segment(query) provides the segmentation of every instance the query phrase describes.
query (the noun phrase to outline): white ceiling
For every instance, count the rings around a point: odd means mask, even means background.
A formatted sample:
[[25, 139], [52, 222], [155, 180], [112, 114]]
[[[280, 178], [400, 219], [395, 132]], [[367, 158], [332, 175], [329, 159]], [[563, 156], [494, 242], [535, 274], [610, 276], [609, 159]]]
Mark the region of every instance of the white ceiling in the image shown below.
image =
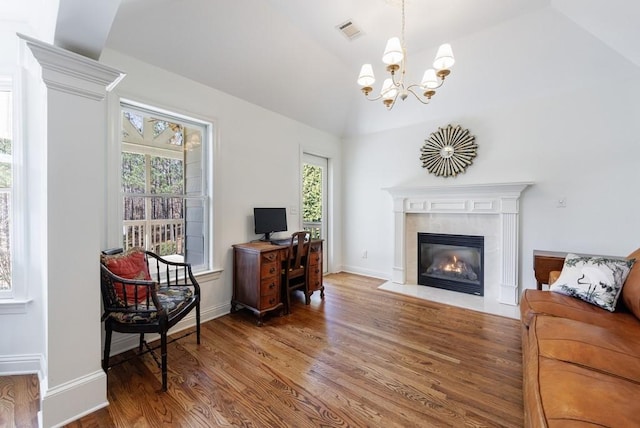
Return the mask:
[[[384, 72], [380, 59], [386, 39], [400, 33], [401, 21], [400, 0], [325, 0], [318, 2], [291, 0], [121, 0], [105, 46], [174, 72], [333, 134], [343, 136], [377, 131], [423, 122], [431, 118], [461, 113], [463, 109], [485, 108], [493, 102], [511, 102], [510, 97], [535, 96], [574, 85], [587, 85], [611, 68], [622, 77], [633, 75], [640, 64], [639, 30], [635, 23], [640, 15], [640, 5], [621, 0], [579, 0], [406, 0], [406, 44], [408, 55], [408, 78], [416, 81], [432, 61], [439, 43], [451, 42], [457, 59], [451, 77], [428, 107], [409, 99], [388, 113], [380, 102], [371, 103], [364, 100], [355, 81], [362, 62], [372, 62], [380, 85]], [[350, 19], [365, 33], [354, 41], [347, 40], [335, 27]], [[61, 0], [59, 24], [68, 14], [68, 3], [79, 0]], [[87, 29], [83, 28], [78, 38], [87, 37]], [[67, 34], [74, 26], [66, 19]]]

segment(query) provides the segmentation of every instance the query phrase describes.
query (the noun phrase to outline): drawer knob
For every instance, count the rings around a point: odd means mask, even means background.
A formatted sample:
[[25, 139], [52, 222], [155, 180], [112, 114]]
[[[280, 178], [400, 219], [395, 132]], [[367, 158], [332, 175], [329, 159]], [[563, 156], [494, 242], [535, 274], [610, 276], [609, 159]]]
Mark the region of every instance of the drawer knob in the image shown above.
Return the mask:
[[272, 282], [269, 286], [269, 289], [273, 289], [275, 287], [275, 283]]
[[271, 267], [269, 271], [271, 274], [275, 273], [276, 270], [275, 267]]
[[270, 298], [269, 301], [270, 305], [271, 304], [275, 303], [275, 298]]

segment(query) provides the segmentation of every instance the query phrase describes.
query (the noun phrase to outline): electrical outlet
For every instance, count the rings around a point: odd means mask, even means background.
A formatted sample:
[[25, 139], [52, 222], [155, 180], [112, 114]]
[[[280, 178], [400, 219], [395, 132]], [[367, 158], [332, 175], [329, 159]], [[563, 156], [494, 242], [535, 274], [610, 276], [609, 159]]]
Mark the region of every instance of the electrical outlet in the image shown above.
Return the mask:
[[363, 250], [362, 254], [362, 258], [365, 259], [367, 259], [368, 255], [368, 254], [367, 250]]
[[289, 207], [289, 214], [292, 215], [298, 215], [298, 207], [293, 205]]
[[560, 197], [557, 201], [557, 208], [566, 208], [567, 206], [567, 198], [565, 197]]

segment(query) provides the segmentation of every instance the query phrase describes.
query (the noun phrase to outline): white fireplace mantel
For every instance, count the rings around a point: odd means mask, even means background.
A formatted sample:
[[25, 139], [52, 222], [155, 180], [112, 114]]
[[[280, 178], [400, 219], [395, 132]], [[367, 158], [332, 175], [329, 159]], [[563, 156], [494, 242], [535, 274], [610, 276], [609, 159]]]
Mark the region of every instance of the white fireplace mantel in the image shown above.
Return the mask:
[[406, 214], [451, 214], [496, 215], [500, 216], [500, 283], [499, 302], [510, 305], [517, 305], [519, 293], [518, 281], [519, 201], [522, 191], [534, 183], [528, 182], [434, 186], [401, 186], [384, 188], [393, 198], [394, 224], [394, 260], [392, 282], [402, 284], [406, 283], [406, 262], [407, 258], [405, 244]]

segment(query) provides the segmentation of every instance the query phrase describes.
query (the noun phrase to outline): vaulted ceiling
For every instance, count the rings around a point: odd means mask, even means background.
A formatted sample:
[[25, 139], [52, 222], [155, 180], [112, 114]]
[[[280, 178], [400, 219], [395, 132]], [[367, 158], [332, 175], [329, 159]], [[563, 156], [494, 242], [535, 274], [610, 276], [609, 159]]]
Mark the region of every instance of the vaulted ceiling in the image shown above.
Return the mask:
[[[406, 39], [409, 80], [418, 80], [432, 61], [439, 43], [451, 42], [457, 61], [450, 77], [429, 106], [425, 106], [409, 98], [388, 112], [381, 103], [365, 101], [355, 81], [362, 62], [373, 63], [378, 88], [385, 72], [380, 59], [387, 38], [400, 34], [401, 22], [400, 0], [324, 0], [320, 2], [293, 0], [132, 0], [110, 0], [101, 23], [87, 24], [101, 15], [82, 10], [85, 0], [61, 0], [55, 42], [71, 48], [74, 40], [93, 42], [94, 46], [80, 47], [81, 53], [91, 56], [91, 49], [99, 56], [101, 43], [112, 49], [218, 89], [314, 127], [341, 136], [374, 132], [423, 122], [430, 119], [473, 114], [476, 110], [490, 108], [498, 103], [512, 103], [586, 86], [601, 87], [608, 79], [637, 77], [640, 61], [640, 28], [635, 24], [640, 14], [640, 4], [623, 0], [439, 0], [406, 0]], [[349, 19], [363, 32], [360, 37], [350, 41], [335, 28]]]

